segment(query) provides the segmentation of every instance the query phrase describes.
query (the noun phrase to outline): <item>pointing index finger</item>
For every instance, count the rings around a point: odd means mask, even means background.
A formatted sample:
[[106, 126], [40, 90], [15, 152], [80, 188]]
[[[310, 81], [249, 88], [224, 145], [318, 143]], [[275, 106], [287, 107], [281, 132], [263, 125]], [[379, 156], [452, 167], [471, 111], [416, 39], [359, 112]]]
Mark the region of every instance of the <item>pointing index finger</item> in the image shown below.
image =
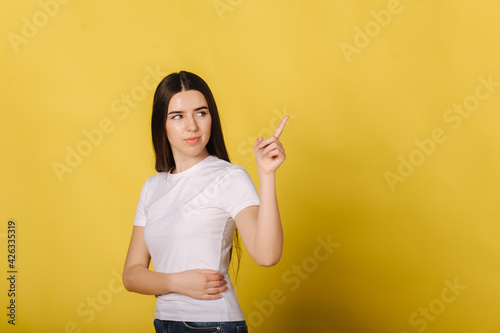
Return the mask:
[[288, 115], [284, 117], [279, 124], [274, 134], [275, 137], [278, 138], [279, 138], [289, 117]]

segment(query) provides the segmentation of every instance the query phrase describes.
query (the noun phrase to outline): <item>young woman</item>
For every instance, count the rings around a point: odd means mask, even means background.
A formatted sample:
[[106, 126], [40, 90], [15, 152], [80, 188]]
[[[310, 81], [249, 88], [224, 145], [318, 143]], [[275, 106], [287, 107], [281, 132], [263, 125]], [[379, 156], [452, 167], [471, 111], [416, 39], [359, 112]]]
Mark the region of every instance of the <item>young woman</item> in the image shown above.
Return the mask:
[[[132, 234], [123, 272], [123, 283], [127, 290], [143, 294], [156, 295], [154, 325], [157, 332], [247, 332], [247, 326], [228, 273], [228, 269], [236, 226], [250, 255], [257, 264], [264, 266], [274, 266], [281, 258], [283, 237], [275, 186], [275, 172], [285, 159], [285, 153], [279, 137], [289, 116], [283, 118], [274, 135], [264, 140], [261, 136], [255, 141], [254, 150], [260, 183], [260, 198], [249, 175], [243, 167], [230, 163], [223, 138], [217, 107], [208, 85], [198, 75], [183, 71], [166, 76], [157, 87], [154, 97], [151, 127], [156, 160], [156, 174], [147, 179], [142, 189], [137, 207]], [[151, 260], [155, 271], [148, 269]]]

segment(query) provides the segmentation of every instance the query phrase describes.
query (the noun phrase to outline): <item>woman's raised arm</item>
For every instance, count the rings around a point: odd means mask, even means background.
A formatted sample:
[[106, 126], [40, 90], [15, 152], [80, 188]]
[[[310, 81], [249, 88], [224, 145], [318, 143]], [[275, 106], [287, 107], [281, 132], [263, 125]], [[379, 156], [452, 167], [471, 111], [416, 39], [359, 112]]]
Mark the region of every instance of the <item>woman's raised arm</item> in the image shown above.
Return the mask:
[[235, 221], [243, 241], [250, 255], [256, 263], [262, 266], [272, 266], [278, 263], [281, 257], [283, 245], [283, 234], [276, 193], [276, 171], [286, 158], [284, 149], [279, 139], [289, 116], [285, 116], [280, 123], [273, 136], [266, 139], [258, 138], [255, 143], [254, 149], [259, 177], [260, 185], [260, 206], [251, 206], [244, 209], [237, 214]]

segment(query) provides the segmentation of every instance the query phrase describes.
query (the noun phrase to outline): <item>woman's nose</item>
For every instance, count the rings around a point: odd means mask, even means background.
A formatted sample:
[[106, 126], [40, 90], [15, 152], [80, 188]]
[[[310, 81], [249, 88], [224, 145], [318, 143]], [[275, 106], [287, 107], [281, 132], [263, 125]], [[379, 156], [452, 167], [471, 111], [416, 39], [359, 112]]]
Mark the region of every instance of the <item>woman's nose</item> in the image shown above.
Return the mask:
[[197, 124], [195, 119], [193, 118], [195, 117], [189, 117], [185, 118], [187, 119], [187, 129], [190, 130], [196, 130], [197, 128]]

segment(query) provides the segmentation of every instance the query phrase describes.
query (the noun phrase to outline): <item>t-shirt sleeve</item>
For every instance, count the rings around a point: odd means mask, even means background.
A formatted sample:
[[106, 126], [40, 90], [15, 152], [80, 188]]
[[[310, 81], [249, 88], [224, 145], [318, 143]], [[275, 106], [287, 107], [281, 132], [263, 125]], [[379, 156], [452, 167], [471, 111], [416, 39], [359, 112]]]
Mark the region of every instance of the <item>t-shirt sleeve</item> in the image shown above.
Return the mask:
[[222, 208], [234, 219], [239, 212], [245, 208], [254, 205], [259, 205], [260, 201], [258, 193], [254, 184], [248, 172], [242, 167], [238, 165], [233, 165], [236, 166], [220, 179], [218, 184], [217, 199]]
[[147, 213], [145, 205], [148, 180], [147, 179], [142, 188], [137, 206], [133, 225], [136, 226], [144, 226], [146, 225]]

